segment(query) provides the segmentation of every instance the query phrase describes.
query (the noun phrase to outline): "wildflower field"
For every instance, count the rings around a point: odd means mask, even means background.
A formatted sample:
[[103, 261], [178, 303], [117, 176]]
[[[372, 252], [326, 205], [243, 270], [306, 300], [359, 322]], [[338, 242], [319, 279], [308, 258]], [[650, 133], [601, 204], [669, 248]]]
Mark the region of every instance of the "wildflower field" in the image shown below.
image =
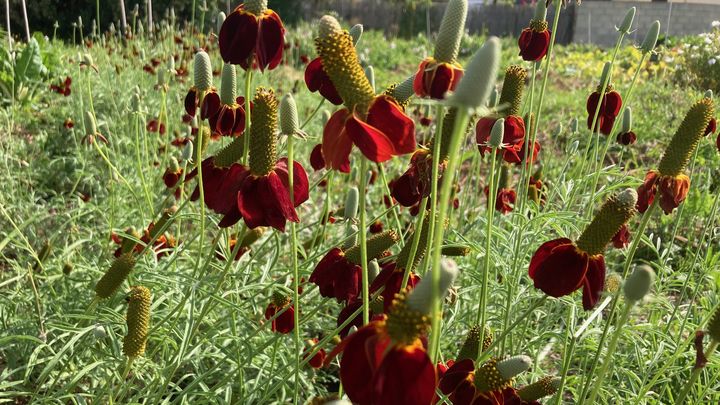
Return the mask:
[[127, 26], [89, 27], [74, 21], [72, 41], [38, 35], [13, 43], [0, 31], [0, 289], [0, 403], [19, 404], [594, 404], [719, 404], [720, 344], [719, 149], [715, 95], [720, 88], [720, 22], [700, 36], [663, 38], [659, 21], [634, 44], [627, 39], [636, 11], [617, 17], [617, 46], [556, 45], [554, 29], [564, 1], [552, 0], [551, 14], [542, 2], [518, 39], [466, 34], [467, 0], [450, 0], [437, 33], [394, 39], [328, 15], [290, 26], [262, 0], [249, 0], [227, 15], [210, 10], [206, 22], [179, 21], [170, 9], [152, 25], [137, 10], [128, 14]]

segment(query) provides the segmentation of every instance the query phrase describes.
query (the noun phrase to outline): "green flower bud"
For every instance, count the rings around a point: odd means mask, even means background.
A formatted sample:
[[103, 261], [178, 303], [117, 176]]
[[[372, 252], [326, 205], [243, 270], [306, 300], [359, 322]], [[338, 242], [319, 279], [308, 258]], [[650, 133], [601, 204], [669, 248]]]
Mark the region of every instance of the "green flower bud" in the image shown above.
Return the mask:
[[575, 117], [571, 120], [570, 125], [570, 127], [571, 133], [575, 134], [578, 132], [579, 128], [579, 121], [577, 117]]
[[206, 52], [201, 50], [196, 53], [194, 59], [194, 85], [198, 90], [202, 92], [206, 91], [212, 87], [212, 69], [209, 56]]
[[228, 105], [234, 105], [236, 102], [236, 89], [237, 83], [235, 66], [230, 64], [224, 64], [223, 66], [221, 78], [220, 97], [223, 104]]
[[500, 57], [500, 52], [501, 46], [498, 37], [490, 37], [484, 44], [475, 54], [467, 66], [464, 75], [458, 84], [456, 91], [450, 98], [450, 102], [455, 105], [471, 109], [475, 109], [485, 105], [496, 80]]
[[363, 33], [364, 29], [363, 25], [361, 24], [355, 24], [349, 31], [349, 33], [352, 39], [354, 45], [357, 46], [358, 43]]
[[632, 7], [627, 11], [622, 23], [617, 29], [620, 34], [629, 34], [630, 30], [631, 29], [636, 12], [636, 7]]
[[357, 187], [352, 186], [348, 190], [346, 197], [344, 213], [344, 219], [349, 220], [356, 218], [357, 216], [359, 204], [359, 191]]
[[706, 91], [704, 95], [704, 98], [713, 99], [713, 90], [709, 89], [707, 90]]
[[369, 64], [364, 70], [366, 76], [372, 88], [375, 89], [375, 75], [373, 67]]
[[84, 118], [85, 130], [87, 135], [93, 135], [98, 133], [97, 124], [97, 122], [95, 116], [92, 112], [92, 111], [87, 110], [89, 111], [85, 111]]
[[281, 133], [288, 136], [292, 136], [300, 133], [300, 127], [296, 103], [291, 93], [288, 93], [282, 98], [279, 111], [280, 117], [280, 127]]
[[217, 16], [216, 19], [216, 32], [219, 33], [222, 26], [227, 16], [226, 15], [224, 12], [220, 11]]
[[[432, 279], [432, 272], [430, 270], [415, 288], [410, 293], [407, 299], [407, 304], [409, 308], [422, 314], [427, 315], [432, 313], [431, 301]], [[443, 259], [439, 268], [440, 274], [440, 281], [439, 286], [440, 300], [443, 300], [448, 293], [459, 273], [458, 265], [452, 259]]]
[[503, 139], [504, 135], [504, 126], [505, 118], [499, 118], [494, 124], [491, 130], [491, 133], [488, 142], [488, 146], [495, 148], [499, 148], [502, 144]]
[[646, 265], [638, 265], [628, 279], [626, 281], [623, 288], [624, 295], [627, 300], [633, 302], [642, 300], [649, 291], [653, 283], [655, 276], [655, 274], [652, 268]]
[[632, 130], [632, 111], [631, 107], [626, 107], [624, 111], [621, 131], [622, 133], [629, 132]]
[[648, 30], [644, 39], [641, 45], [641, 49], [643, 53], [647, 53], [653, 51], [657, 42], [659, 34], [660, 28], [660, 22], [656, 19], [652, 24]]
[[447, 4], [443, 18], [439, 30], [434, 53], [434, 57], [437, 61], [449, 63], [454, 62], [458, 54], [467, 16], [468, 0], [450, 0]]

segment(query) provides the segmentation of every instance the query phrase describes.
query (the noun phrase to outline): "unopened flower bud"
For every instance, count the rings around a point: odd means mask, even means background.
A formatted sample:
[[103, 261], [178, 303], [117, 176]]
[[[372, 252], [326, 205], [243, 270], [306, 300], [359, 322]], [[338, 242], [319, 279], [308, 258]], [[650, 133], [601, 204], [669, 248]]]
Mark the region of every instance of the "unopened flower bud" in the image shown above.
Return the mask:
[[363, 33], [364, 29], [363, 25], [361, 24], [355, 24], [349, 31], [349, 33], [352, 39], [354, 45], [357, 46], [358, 43]]
[[220, 11], [217, 16], [216, 19], [216, 32], [219, 33], [222, 26], [227, 16], [226, 16], [225, 12], [221, 11]]
[[450, 100], [451, 104], [471, 109], [475, 109], [484, 106], [495, 84], [500, 57], [500, 52], [501, 46], [498, 37], [490, 37], [484, 44], [474, 55], [467, 67], [463, 76]]
[[652, 24], [648, 30], [644, 39], [641, 45], [641, 49], [643, 53], [647, 53], [653, 51], [657, 42], [659, 34], [660, 28], [660, 22], [656, 19]]
[[570, 125], [570, 127], [571, 133], [575, 134], [578, 132], [579, 128], [579, 121], [577, 117], [575, 117], [571, 120]]
[[579, 140], [575, 139], [572, 143], [568, 145], [567, 149], [567, 153], [570, 155], [575, 154], [573, 153], [577, 152], [579, 145]]
[[292, 136], [300, 133], [300, 127], [296, 103], [291, 93], [288, 93], [282, 98], [279, 111], [280, 117], [280, 126], [281, 134]]
[[194, 57], [194, 86], [201, 92], [207, 91], [212, 85], [212, 69], [209, 55], [205, 51], [201, 50], [196, 53]]
[[193, 154], [193, 148], [194, 150], [193, 142], [189, 140], [185, 145], [183, 148], [182, 153], [182, 159], [187, 162], [191, 161], [194, 155]]
[[84, 119], [85, 129], [87, 135], [93, 135], [98, 133], [97, 122], [94, 114], [90, 110], [86, 110], [84, 115]]
[[706, 91], [704, 95], [704, 98], [713, 99], [713, 90], [709, 89], [707, 90]]
[[454, 62], [458, 54], [467, 16], [468, 4], [468, 0], [450, 0], [447, 4], [439, 30], [434, 53], [434, 59], [438, 61], [447, 63]]
[[631, 107], [626, 107], [623, 114], [622, 126], [621, 131], [622, 133], [629, 132], [632, 130], [632, 111]]
[[552, 137], [557, 138], [563, 135], [563, 128], [564, 130], [562, 123], [558, 123], [558, 125], [555, 130]]
[[343, 250], [347, 251], [357, 244], [357, 239], [358, 227], [352, 223], [348, 222], [346, 225], [345, 236], [346, 236], [345, 240], [343, 244]]
[[346, 197], [344, 213], [344, 219], [349, 220], [356, 218], [357, 216], [359, 204], [359, 192], [358, 188], [353, 186], [349, 188]]
[[223, 66], [221, 77], [220, 98], [223, 104], [228, 105], [234, 105], [236, 102], [236, 93], [237, 79], [235, 65], [225, 63]]
[[[410, 293], [407, 299], [408, 307], [422, 314], [428, 315], [432, 313], [431, 299], [432, 283], [432, 272], [430, 270], [415, 288]], [[442, 259], [441, 264], [439, 269], [440, 273], [440, 277], [439, 289], [440, 295], [439, 299], [443, 300], [448, 293], [459, 273], [458, 265], [452, 259]]]
[[649, 266], [645, 265], [639, 265], [628, 278], [624, 285], [623, 290], [626, 300], [633, 302], [642, 300], [649, 291], [653, 283], [655, 276], [653, 269]]
[[364, 70], [366, 76], [372, 88], [375, 89], [375, 75], [373, 67], [369, 64]]
[[562, 378], [547, 376], [539, 380], [518, 390], [518, 396], [524, 401], [531, 402], [536, 401], [544, 397], [555, 394], [560, 387], [561, 379]]
[[636, 7], [632, 7], [627, 11], [622, 23], [617, 29], [620, 34], [629, 34], [630, 30], [631, 29], [636, 12]]
[[503, 139], [504, 135], [504, 128], [505, 118], [499, 118], [494, 124], [491, 130], [491, 133], [488, 141], [488, 145], [492, 148], [499, 148], [502, 144]]
[[371, 282], [376, 278], [380, 271], [380, 266], [377, 261], [377, 259], [372, 259], [368, 264], [368, 276], [369, 282]]
[[491, 109], [496, 107], [498, 103], [499, 95], [500, 94], [497, 88], [498, 87], [493, 86], [490, 96], [488, 100], [488, 105], [486, 106]]

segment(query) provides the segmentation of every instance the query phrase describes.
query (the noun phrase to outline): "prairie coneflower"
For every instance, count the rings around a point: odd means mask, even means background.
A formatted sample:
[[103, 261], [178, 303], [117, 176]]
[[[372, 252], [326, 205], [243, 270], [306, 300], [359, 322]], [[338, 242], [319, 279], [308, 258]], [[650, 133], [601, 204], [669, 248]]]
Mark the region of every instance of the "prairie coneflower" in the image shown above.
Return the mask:
[[294, 328], [294, 324], [295, 310], [294, 306], [289, 298], [279, 292], [275, 292], [271, 301], [266, 308], [264, 315], [266, 320], [271, 320], [271, 327], [272, 331], [284, 334], [290, 333]]
[[[311, 367], [316, 369], [321, 368], [326, 357], [326, 353], [324, 349], [320, 349], [309, 359], [308, 363]], [[308, 358], [308, 357], [314, 348], [318, 343], [318, 338], [314, 338], [306, 341], [308, 347], [303, 354], [303, 358]]]
[[[330, 250], [317, 265], [310, 276], [309, 281], [317, 285], [323, 297], [335, 298], [339, 301], [351, 302], [357, 298], [360, 292], [361, 274], [362, 270], [361, 263], [360, 245], [356, 245], [346, 250], [337, 247]], [[367, 241], [367, 254], [368, 260], [379, 258], [383, 253], [397, 242], [399, 236], [393, 231], [387, 231], [370, 237]]]
[[267, 7], [268, 0], [248, 0], [236, 8], [224, 21], [219, 32], [218, 39], [221, 56], [226, 63], [241, 66], [244, 70], [255, 69], [262, 71], [266, 69], [272, 70], [278, 66], [282, 60], [283, 51], [285, 42], [285, 28], [279, 15]]
[[665, 214], [669, 214], [685, 200], [690, 186], [690, 179], [684, 172], [701, 138], [711, 132], [715, 125], [713, 99], [704, 97], [693, 105], [686, 115], [665, 151], [658, 166], [658, 170], [651, 170], [646, 174], [644, 182], [638, 189], [638, 201], [637, 208], [639, 212], [644, 213], [653, 202], [655, 198], [659, 196], [659, 204]]
[[138, 286], [133, 286], [126, 299], [128, 303], [127, 316], [127, 325], [128, 331], [123, 342], [123, 351], [125, 355], [132, 359], [143, 355], [145, 351], [150, 321], [151, 293], [146, 287]]
[[520, 49], [519, 55], [526, 61], [539, 61], [544, 58], [547, 53], [551, 36], [548, 30], [548, 24], [546, 20], [546, 8], [544, 2], [538, 1], [536, 5], [536, 9], [534, 18], [530, 20], [529, 26], [521, 31], [518, 41], [518, 45]]
[[630, 107], [626, 107], [623, 114], [623, 118], [621, 131], [617, 135], [616, 139], [619, 144], [627, 146], [635, 143], [637, 139], [637, 135], [633, 132], [632, 127], [632, 110]]
[[[409, 295], [403, 294], [396, 295], [389, 315], [377, 318], [344, 339], [326, 359], [326, 365], [337, 353], [344, 353], [340, 362], [340, 378], [351, 402], [364, 404], [369, 403], [384, 405], [428, 404], [432, 402], [437, 381], [436, 370], [427, 353], [421, 338], [425, 335], [430, 323], [428, 315], [431, 311], [430, 294], [431, 282], [422, 282]], [[453, 266], [442, 266], [440, 270], [440, 287], [441, 297], [447, 293], [457, 275], [457, 268]], [[429, 274], [426, 280], [433, 279]]]
[[421, 62], [415, 75], [413, 88], [416, 94], [421, 97], [429, 97], [435, 99], [443, 99], [448, 91], [454, 91], [463, 74], [463, 70], [457, 61], [458, 54], [467, 16], [468, 0], [449, 0], [440, 27], [433, 56], [425, 59]]
[[550, 296], [557, 297], [568, 295], [581, 288], [583, 289], [583, 307], [587, 310], [592, 309], [596, 304], [604, 287], [605, 273], [604, 250], [613, 237], [634, 214], [637, 195], [633, 189], [627, 189], [610, 197], [604, 204], [576, 242], [566, 238], [560, 238], [542, 244], [533, 255], [529, 268], [529, 276], [534, 280], [534, 286]]
[[213, 90], [209, 91], [203, 100], [203, 104], [201, 110], [201, 119], [207, 119], [213, 136], [238, 136], [242, 134], [244, 130], [246, 117], [244, 97], [236, 97], [236, 74], [234, 65], [224, 64], [221, 79], [220, 94]]
[[[612, 130], [615, 120], [622, 106], [622, 99], [619, 93], [614, 90], [612, 86], [608, 84], [606, 91], [601, 100], [600, 99], [602, 90], [599, 86], [588, 98], [586, 108], [588, 114], [587, 127], [594, 132], [599, 131], [605, 135], [609, 135]], [[591, 128], [595, 113], [598, 107], [600, 103], [599, 111], [594, 129]]]
[[201, 50], [194, 55], [194, 84], [189, 90], [184, 100], [184, 105], [186, 113], [191, 117], [195, 117], [200, 100], [210, 91], [213, 91], [212, 82], [212, 69], [209, 55], [205, 51]]
[[316, 41], [316, 46], [325, 70], [342, 98], [346, 107], [334, 113], [326, 124], [323, 132], [322, 153], [328, 167], [345, 172], [350, 171], [349, 156], [354, 143], [368, 159], [377, 163], [384, 162], [395, 156], [413, 152], [416, 146], [413, 121], [405, 114], [403, 109], [393, 97], [385, 94], [377, 96], [360, 63], [350, 35], [347, 31], [342, 30], [337, 20], [330, 16], [325, 16], [320, 20], [319, 37]]

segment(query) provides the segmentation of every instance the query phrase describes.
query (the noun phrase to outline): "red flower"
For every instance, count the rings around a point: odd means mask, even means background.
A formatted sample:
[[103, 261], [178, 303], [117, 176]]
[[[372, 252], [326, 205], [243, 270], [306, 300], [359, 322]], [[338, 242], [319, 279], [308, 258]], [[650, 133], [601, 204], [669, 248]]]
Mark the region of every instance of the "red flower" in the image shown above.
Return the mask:
[[625, 248], [629, 245], [630, 237], [630, 232], [626, 224], [624, 224], [617, 233], [613, 236], [612, 241], [614, 247], [620, 249]]
[[[535, 141], [533, 150], [531, 156], [528, 152], [528, 160], [527, 164], [530, 165], [538, 161], [538, 155], [541, 149], [541, 144], [537, 141]], [[519, 153], [519, 155], [521, 159], [525, 158], [527, 142], [523, 142], [522, 147]]]
[[67, 118], [64, 122], [63, 124], [64, 128], [68, 129], [72, 129], [74, 127], [74, 123], [71, 118]]
[[[594, 132], [599, 129], [602, 134], [609, 135], [622, 105], [622, 99], [619, 93], [613, 90], [609, 90], [604, 96], [600, 107]], [[586, 108], [588, 113], [587, 127], [591, 130], [592, 123], [600, 98], [600, 93], [597, 90], [588, 97]]]
[[637, 190], [638, 194], [637, 211], [644, 213], [654, 200], [659, 190], [659, 203], [665, 214], [669, 214], [685, 200], [690, 186], [690, 181], [689, 177], [683, 174], [676, 176], [662, 176], [658, 171], [651, 170], [646, 175], [644, 182]]
[[318, 144], [311, 150], [310, 160], [310, 164], [313, 169], [317, 171], [325, 168], [326, 164], [322, 154], [322, 144]]
[[715, 118], [711, 118], [705, 131], [704, 135], [706, 136], [712, 134], [716, 131], [717, 127], [717, 122]]
[[[382, 293], [384, 312], [388, 313], [396, 294], [400, 292], [405, 269], [396, 267], [396, 262], [390, 262], [382, 266], [382, 269], [372, 282], [369, 288], [371, 293], [378, 292], [380, 288], [385, 287]], [[421, 278], [411, 271], [406, 288], [406, 290], [412, 290], [420, 282]]]
[[370, 225], [369, 229], [370, 233], [375, 234], [380, 233], [383, 231], [384, 225], [381, 220], [377, 220]]
[[282, 60], [283, 48], [285, 40], [285, 30], [282, 21], [276, 12], [270, 9], [261, 10], [258, 16], [251, 10], [246, 10], [245, 5], [241, 4], [228, 16], [223, 23], [218, 36], [220, 52], [223, 59], [226, 63], [239, 65], [244, 69], [256, 68], [262, 71], [266, 69], [272, 70], [279, 65]]
[[167, 188], [171, 189], [175, 187], [179, 180], [182, 175], [182, 168], [177, 168], [173, 169], [168, 167], [163, 175], [163, 180]]
[[59, 84], [58, 85], [54, 84], [51, 84], [50, 87], [51, 90], [54, 91], [59, 94], [63, 94], [66, 97], [70, 95], [71, 93], [71, 88], [72, 80], [68, 75], [65, 80]]
[[632, 131], [630, 131], [626, 132], [618, 133], [616, 140], [619, 143], [626, 146], [631, 145], [635, 143], [637, 138], [636, 134]]
[[324, 70], [322, 65], [322, 61], [319, 57], [314, 59], [307, 65], [304, 76], [306, 85], [311, 92], [319, 91], [322, 96], [334, 105], [339, 105], [343, 103], [343, 101], [337, 90], [327, 74]]
[[295, 209], [309, 198], [309, 185], [307, 175], [301, 164], [296, 161], [294, 163], [293, 189], [294, 205], [290, 202], [289, 183], [289, 176], [286, 158], [281, 158], [267, 175], [255, 175], [249, 172], [243, 179], [237, 195], [237, 207], [246, 224], [250, 228], [255, 228], [259, 226], [269, 226], [284, 232], [286, 220], [300, 222]]
[[276, 318], [272, 320], [271, 329], [276, 332], [287, 334], [291, 332], [294, 328], [294, 313], [295, 315], [294, 305], [292, 305], [288, 302], [282, 305], [278, 305], [272, 301], [267, 307], [265, 311], [265, 319], [269, 320], [277, 314], [279, 314]]
[[456, 405], [502, 405], [506, 403], [513, 404], [512, 402], [504, 402], [504, 391], [499, 391], [481, 392], [474, 386], [475, 374], [475, 362], [471, 359], [464, 359], [454, 363], [449, 367], [440, 380], [438, 386], [439, 390], [444, 394]]
[[[315, 353], [310, 359], [308, 363], [311, 367], [316, 369], [321, 368], [323, 364], [326, 357], [326, 353], [324, 349], [321, 349]], [[303, 359], [307, 358], [314, 347], [310, 347], [304, 351], [303, 355]], [[308, 341], [311, 346], [317, 345], [319, 339], [315, 338]]]
[[[497, 151], [498, 154], [502, 153], [504, 160], [509, 163], [520, 163], [524, 157], [520, 153], [523, 147], [525, 132], [525, 125], [523, 119], [518, 116], [511, 115], [505, 118], [504, 125], [504, 133], [502, 145]], [[498, 118], [490, 117], [482, 117], [476, 125], [476, 140], [479, 149], [482, 156], [491, 150], [487, 143], [489, 139], [492, 128]], [[539, 150], [539, 144], [536, 144], [536, 149]]]
[[358, 297], [361, 280], [361, 276], [362, 270], [360, 266], [351, 262], [346, 258], [341, 248], [334, 248], [329, 251], [317, 265], [310, 276], [309, 281], [317, 285], [319, 288], [321, 296], [331, 298], [335, 298], [339, 301], [345, 301], [350, 302]]
[[146, 129], [149, 132], [160, 132], [158, 133], [162, 135], [165, 134], [166, 130], [164, 123], [162, 123], [157, 119], [153, 119], [147, 122]]
[[245, 111], [245, 101], [244, 97], [237, 97], [234, 104], [229, 105], [221, 102], [220, 97], [216, 91], [211, 91], [204, 97], [201, 112], [201, 119], [207, 119], [212, 132], [213, 136], [239, 136], [244, 132], [246, 116]]
[[[513, 210], [517, 195], [516, 194], [515, 190], [503, 188], [498, 190], [495, 204], [495, 209], [503, 214], [507, 214]], [[487, 185], [484, 189], [484, 192], [487, 198], [489, 195], [489, 188]], [[489, 198], [488, 201], [489, 204]]]
[[190, 117], [194, 117], [196, 113], [199, 102], [199, 98], [198, 89], [194, 87], [191, 87], [186, 95], [184, 101], [184, 105], [186, 112]]
[[600, 254], [592, 256], [581, 250], [568, 238], [560, 238], [543, 243], [534, 254], [530, 262], [529, 275], [534, 281], [534, 286], [549, 295], [555, 297], [566, 296], [583, 287], [583, 306], [587, 311], [595, 306], [604, 287], [605, 271], [604, 255]]
[[[227, 227], [236, 223], [242, 218], [237, 203], [237, 196], [243, 181], [247, 177], [249, 173], [241, 164], [233, 164], [227, 167], [217, 167], [214, 163], [213, 156], [205, 159], [202, 163], [202, 176], [204, 197], [204, 201], [208, 208], [219, 214], [223, 215], [223, 219], [219, 222], [219, 227]], [[191, 196], [192, 201], [199, 199], [199, 186], [197, 186]], [[197, 175], [197, 169], [193, 169], [186, 177], [186, 181], [190, 180]]]
[[406, 172], [394, 181], [391, 186], [391, 195], [401, 206], [410, 207], [419, 203], [423, 197], [429, 196], [431, 190], [432, 156], [427, 150], [418, 150], [413, 155], [411, 159], [410, 165]]
[[453, 63], [439, 62], [432, 57], [428, 57], [421, 62], [415, 75], [413, 86], [414, 92], [421, 97], [428, 97], [439, 100], [444, 99], [445, 95], [448, 91], [454, 91], [464, 72], [462, 68], [458, 65]]
[[414, 122], [406, 116], [401, 106], [392, 98], [386, 95], [379, 95], [371, 102], [366, 116], [362, 117], [357, 110], [351, 113], [346, 107], [334, 113], [326, 125], [323, 132], [322, 154], [330, 168], [346, 173], [350, 172], [349, 156], [354, 143], [366, 157], [372, 161], [378, 163], [385, 162], [394, 156], [414, 152], [416, 147], [414, 129]]
[[340, 377], [348, 396], [352, 402], [361, 404], [402, 405], [430, 404], [433, 400], [436, 383], [436, 371], [419, 338], [408, 344], [393, 342], [387, 332], [385, 319], [379, 319], [371, 322], [343, 340], [334, 352], [340, 351], [344, 353], [340, 363]]
[[539, 30], [540, 27], [533, 28], [531, 22], [531, 27], [525, 28], [521, 33], [518, 40], [518, 45], [520, 49], [519, 55], [526, 61], [538, 61], [545, 57], [550, 43], [550, 34], [545, 24], [544, 30]]

